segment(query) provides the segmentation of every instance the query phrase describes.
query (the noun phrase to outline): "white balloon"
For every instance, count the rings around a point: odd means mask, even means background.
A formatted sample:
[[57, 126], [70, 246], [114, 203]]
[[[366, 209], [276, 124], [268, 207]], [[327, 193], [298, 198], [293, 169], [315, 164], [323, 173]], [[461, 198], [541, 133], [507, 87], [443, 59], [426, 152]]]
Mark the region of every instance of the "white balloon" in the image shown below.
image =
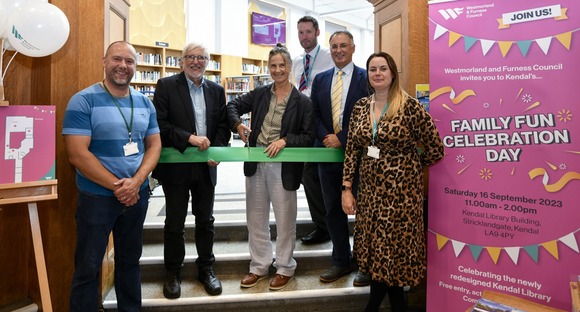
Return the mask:
[[14, 10], [18, 8], [26, 5], [33, 2], [41, 3], [47, 3], [49, 0], [0, 0], [0, 38], [6, 38], [10, 31], [7, 27], [7, 22], [8, 18]]
[[10, 43], [18, 52], [30, 57], [41, 57], [49, 55], [60, 49], [66, 42], [68, 38], [70, 30], [70, 26], [66, 15], [57, 7], [49, 3], [36, 2], [32, 2], [13, 11], [8, 20], [9, 31], [7, 36]]

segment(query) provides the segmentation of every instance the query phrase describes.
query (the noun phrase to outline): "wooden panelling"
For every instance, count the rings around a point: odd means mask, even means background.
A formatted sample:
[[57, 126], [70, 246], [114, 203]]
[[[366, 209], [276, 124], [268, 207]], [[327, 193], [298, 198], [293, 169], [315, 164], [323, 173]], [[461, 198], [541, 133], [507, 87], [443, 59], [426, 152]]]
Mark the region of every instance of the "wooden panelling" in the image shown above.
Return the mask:
[[375, 7], [375, 49], [384, 51], [390, 54], [394, 57], [400, 72], [401, 85], [409, 94], [415, 95], [415, 84], [428, 83], [428, 66], [429, 62], [428, 39], [428, 3], [424, 1], [400, 0], [369, 0]]
[[428, 27], [428, 5], [423, 1], [409, 1], [408, 6], [408, 18], [409, 36], [408, 40], [409, 44], [409, 49], [408, 51], [410, 64], [409, 87], [408, 93], [409, 91], [415, 97], [415, 88], [416, 84], [429, 84], [429, 42], [428, 38], [429, 34]]
[[[52, 0], [50, 2], [62, 10], [67, 17], [70, 25], [70, 32], [68, 40], [62, 48], [50, 56], [39, 58], [32, 58], [20, 55], [13, 61], [5, 79], [7, 98], [11, 105], [56, 105], [56, 170], [58, 182], [58, 199], [38, 202], [38, 208], [52, 302], [54, 311], [68, 311], [71, 280], [74, 269], [73, 261], [76, 238], [75, 212], [76, 208], [76, 191], [73, 168], [69, 164], [61, 134], [63, 113], [72, 94], [104, 78], [101, 60], [104, 50], [104, 0], [86, 1]], [[30, 231], [25, 204], [10, 204], [0, 207], [0, 244], [2, 252], [0, 256], [0, 306], [29, 297], [40, 306], [40, 296], [36, 274]]]
[[63, 115], [70, 97], [75, 93], [92, 84], [103, 79], [103, 70], [101, 60], [105, 49], [104, 40], [105, 27], [104, 23], [105, 7], [103, 0], [85, 1], [51, 0], [51, 3], [61, 8], [67, 16], [71, 25], [71, 32], [67, 44], [60, 50], [51, 56], [50, 75], [43, 79], [51, 81], [50, 98], [50, 103], [56, 105], [57, 117], [56, 133], [57, 151], [57, 176], [59, 183], [59, 200], [42, 203], [45, 207], [39, 206], [39, 212], [45, 216], [41, 219], [41, 223], [49, 226], [43, 228], [43, 237], [48, 240], [45, 244], [45, 250], [50, 250], [47, 254], [47, 266], [54, 311], [67, 311], [69, 304], [70, 286], [74, 269], [74, 252], [76, 241], [76, 224], [75, 220], [76, 202], [76, 189], [73, 169], [69, 163], [61, 133]]
[[19, 301], [28, 297], [29, 279], [29, 273], [33, 274], [35, 272], [29, 272], [29, 255], [32, 247], [27, 210], [25, 205], [8, 205], [0, 207], [0, 277], [0, 307]]
[[401, 67], [402, 61], [402, 50], [401, 25], [401, 20], [400, 16], [399, 16], [380, 26], [380, 36], [381, 40], [380, 44], [380, 50], [388, 53], [394, 58], [395, 62], [399, 68], [398, 68], [400, 73], [402, 69]]
[[128, 35], [130, 28], [128, 17], [129, 15], [129, 0], [105, 0], [106, 9], [105, 10], [105, 21], [104, 25], [106, 25], [105, 29], [105, 46], [107, 46], [114, 41], [127, 40], [128, 42]]

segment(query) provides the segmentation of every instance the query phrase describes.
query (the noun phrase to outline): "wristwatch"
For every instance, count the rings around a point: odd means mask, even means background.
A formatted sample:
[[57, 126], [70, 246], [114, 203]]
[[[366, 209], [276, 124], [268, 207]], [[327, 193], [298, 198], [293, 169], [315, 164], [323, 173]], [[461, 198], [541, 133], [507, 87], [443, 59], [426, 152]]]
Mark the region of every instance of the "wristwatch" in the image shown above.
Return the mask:
[[342, 191], [348, 190], [352, 190], [352, 187], [350, 186], [342, 185]]

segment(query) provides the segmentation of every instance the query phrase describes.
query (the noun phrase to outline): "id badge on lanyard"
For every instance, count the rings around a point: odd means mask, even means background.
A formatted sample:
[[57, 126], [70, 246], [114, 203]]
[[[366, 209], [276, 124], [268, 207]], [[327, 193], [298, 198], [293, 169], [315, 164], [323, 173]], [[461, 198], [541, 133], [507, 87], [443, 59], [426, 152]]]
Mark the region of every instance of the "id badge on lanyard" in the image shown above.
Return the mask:
[[137, 154], [139, 153], [138, 144], [134, 142], [129, 142], [123, 146], [124, 154], [124, 156], [128, 156], [132, 155]]
[[371, 146], [368, 147], [367, 156], [377, 159], [379, 159], [380, 155], [380, 151], [379, 148], [376, 147], [371, 145]]

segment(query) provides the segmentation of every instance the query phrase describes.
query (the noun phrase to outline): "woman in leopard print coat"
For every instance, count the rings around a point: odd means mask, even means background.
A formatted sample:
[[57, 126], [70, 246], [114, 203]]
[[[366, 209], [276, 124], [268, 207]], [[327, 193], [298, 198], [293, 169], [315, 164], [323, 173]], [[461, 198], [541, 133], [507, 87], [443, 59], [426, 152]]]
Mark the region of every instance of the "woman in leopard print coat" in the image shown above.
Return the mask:
[[[352, 113], [345, 155], [342, 202], [343, 211], [348, 214], [356, 214], [353, 252], [361, 271], [370, 274], [372, 281], [369, 301], [365, 311], [377, 311], [383, 298], [388, 294], [393, 311], [405, 311], [403, 286], [416, 286], [425, 275], [426, 256], [423, 217], [423, 169], [441, 159], [444, 149], [438, 132], [431, 117], [417, 99], [411, 97], [401, 88], [396, 64], [391, 56], [383, 52], [371, 54], [367, 61], [368, 82], [372, 91], [370, 96], [357, 101]], [[358, 194], [355, 198], [351, 189], [357, 173], [359, 174]]]

